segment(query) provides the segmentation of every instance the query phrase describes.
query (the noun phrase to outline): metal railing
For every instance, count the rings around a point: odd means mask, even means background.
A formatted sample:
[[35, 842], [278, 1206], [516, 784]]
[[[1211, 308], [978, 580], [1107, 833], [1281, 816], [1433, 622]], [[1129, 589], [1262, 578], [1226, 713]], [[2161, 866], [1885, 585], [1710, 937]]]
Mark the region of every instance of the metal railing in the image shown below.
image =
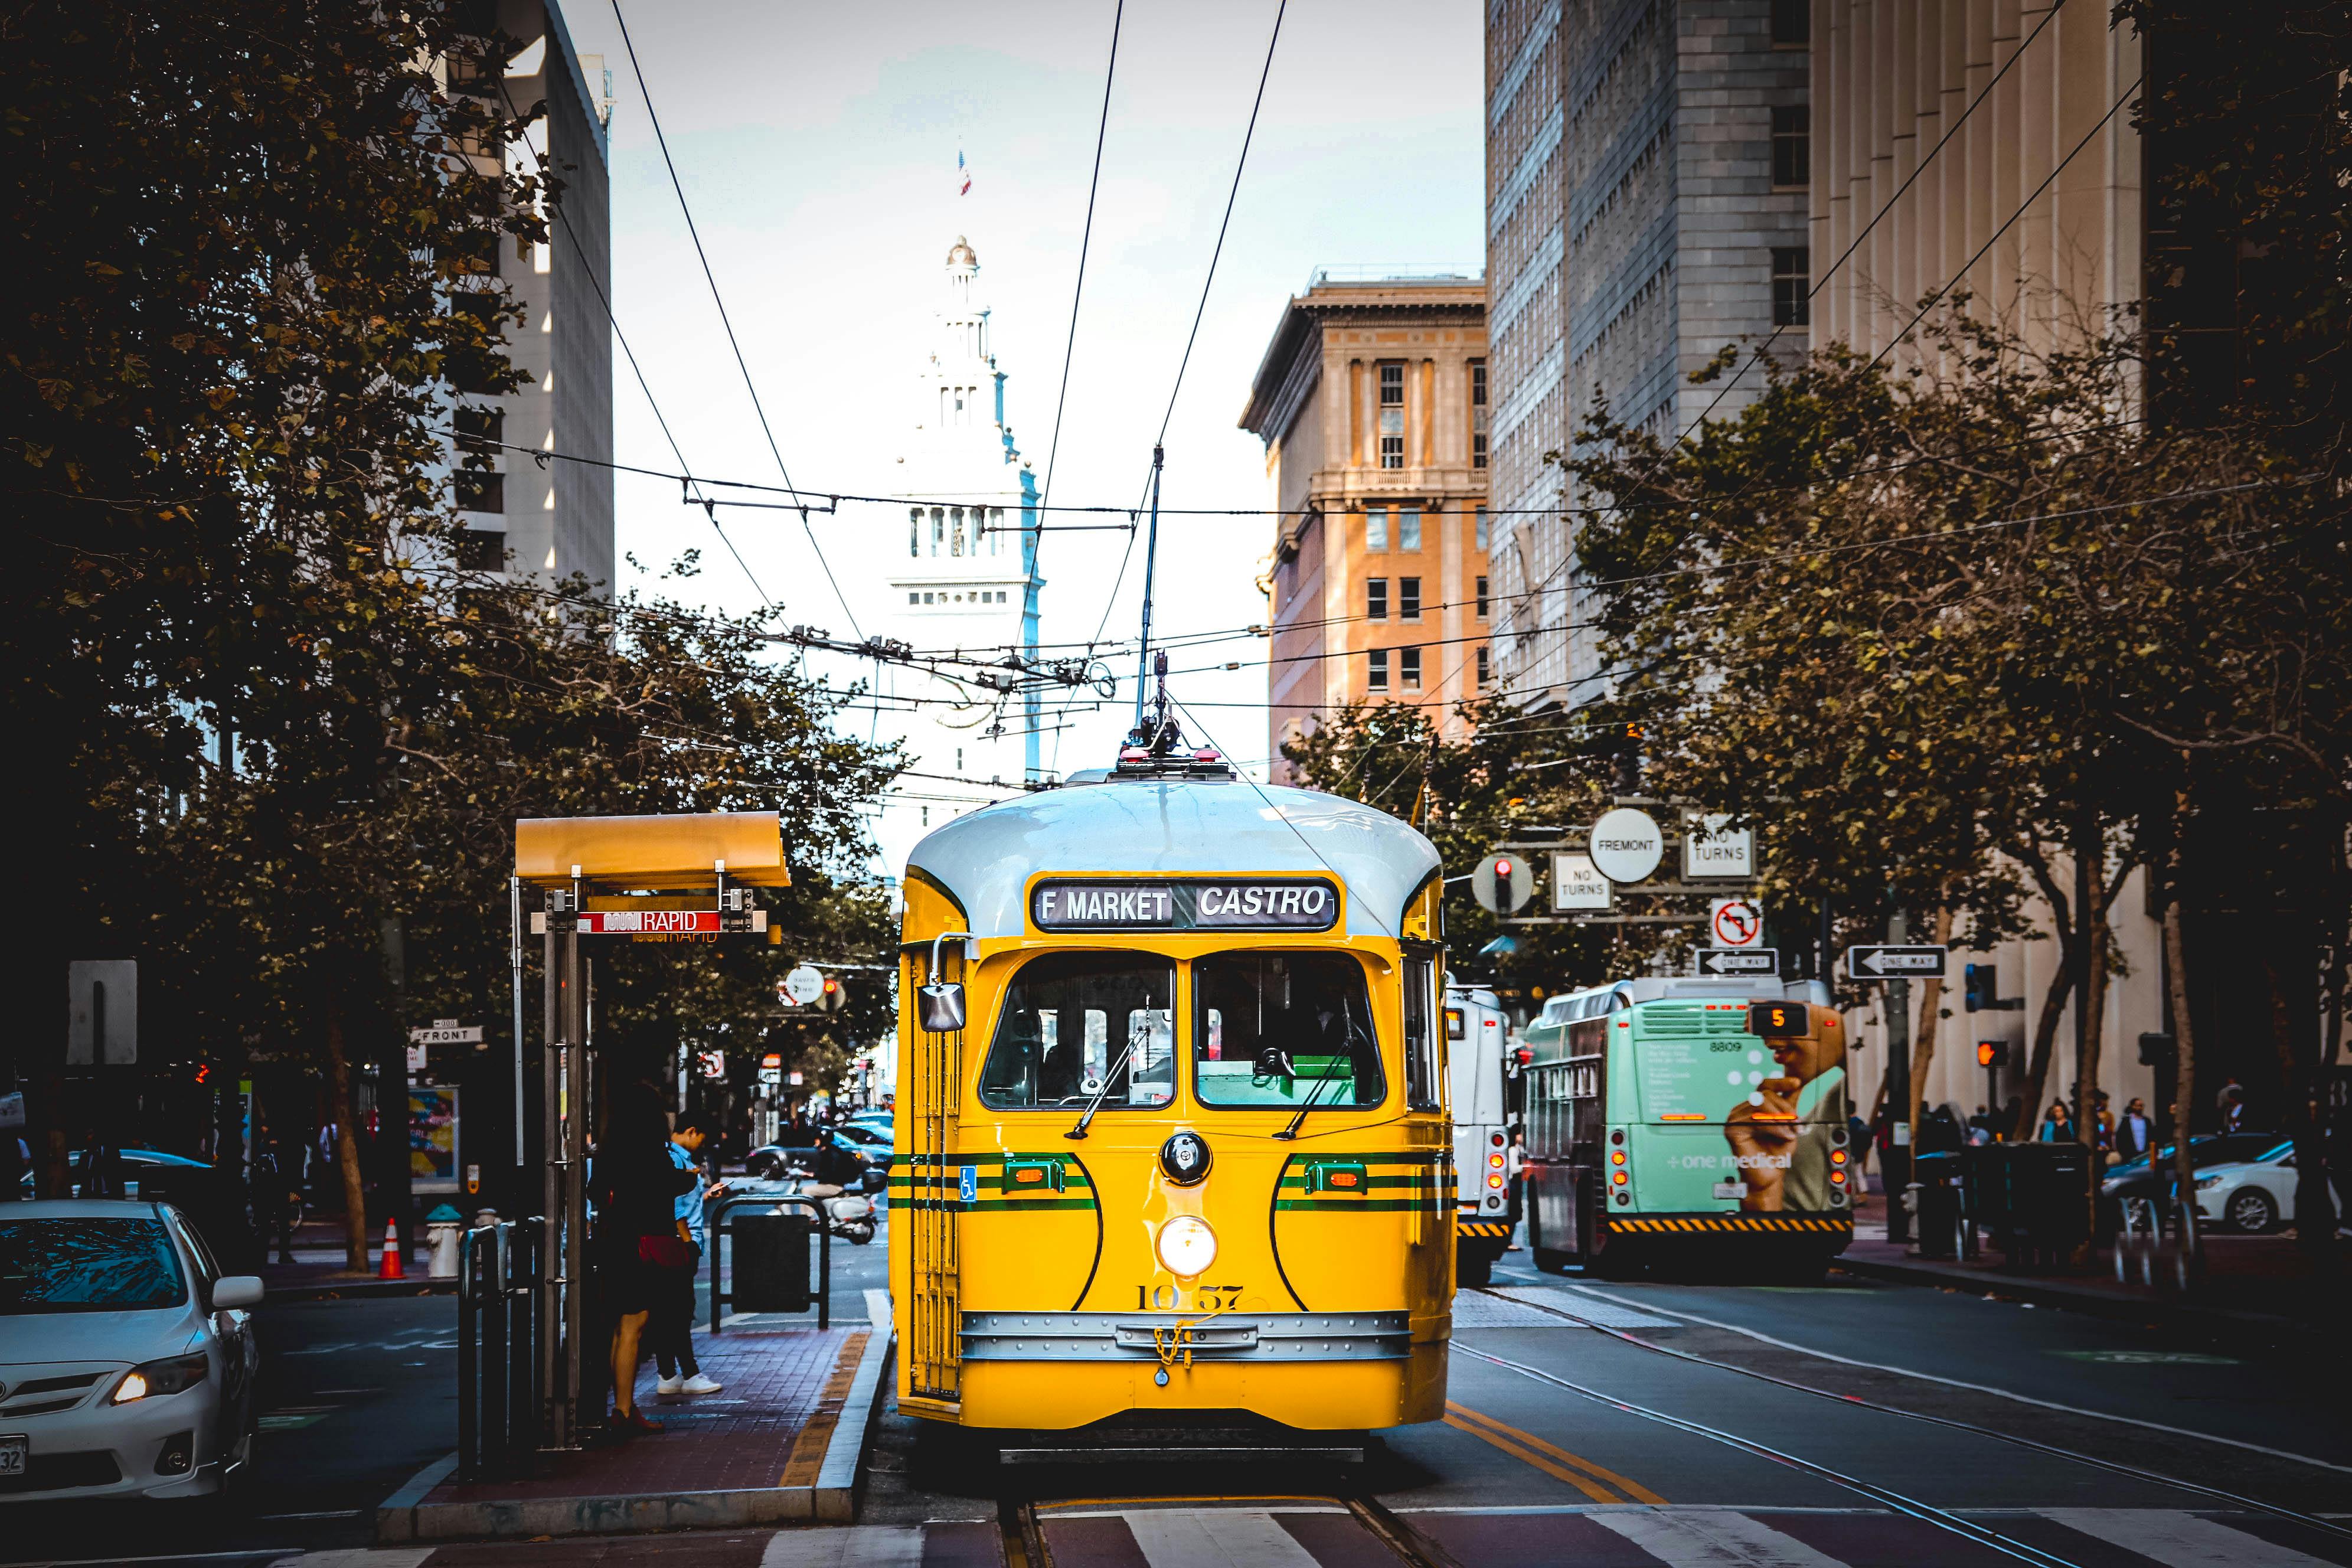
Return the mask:
[[460, 1237], [458, 1272], [458, 1476], [467, 1479], [509, 1476], [528, 1470], [538, 1445], [541, 1401], [534, 1352], [537, 1238], [544, 1219], [530, 1218], [471, 1227]]
[[729, 1232], [728, 1217], [737, 1210], [755, 1208], [772, 1210], [789, 1205], [807, 1212], [819, 1246], [815, 1298], [819, 1329], [830, 1329], [830, 1233], [828, 1214], [821, 1199], [800, 1194], [732, 1195], [721, 1199], [707, 1216], [710, 1270], [709, 1331], [715, 1336], [721, 1331], [724, 1304], [733, 1300], [722, 1276], [721, 1260], [725, 1237]]

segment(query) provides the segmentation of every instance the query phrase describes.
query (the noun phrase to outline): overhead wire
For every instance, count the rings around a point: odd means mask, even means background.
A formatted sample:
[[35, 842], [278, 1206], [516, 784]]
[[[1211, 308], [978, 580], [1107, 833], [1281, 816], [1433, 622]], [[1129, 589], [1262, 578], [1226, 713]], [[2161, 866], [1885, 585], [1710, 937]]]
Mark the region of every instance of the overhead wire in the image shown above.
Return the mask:
[[[729, 314], [663, 132], [618, 0], [611, 0], [613, 12], [667, 170], [724, 330], [762, 432], [787, 489], [799, 500]], [[820, 566], [855, 634], [861, 638], [864, 635], [803, 508], [801, 517], [803, 527]]]

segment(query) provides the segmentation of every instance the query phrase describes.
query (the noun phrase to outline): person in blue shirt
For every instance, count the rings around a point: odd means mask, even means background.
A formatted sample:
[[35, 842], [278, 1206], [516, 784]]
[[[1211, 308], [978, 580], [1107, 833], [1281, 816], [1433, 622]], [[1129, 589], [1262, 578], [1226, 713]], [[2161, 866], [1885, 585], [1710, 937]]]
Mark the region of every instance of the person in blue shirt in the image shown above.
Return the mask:
[[725, 1191], [725, 1182], [706, 1183], [700, 1173], [698, 1155], [708, 1135], [699, 1112], [688, 1111], [676, 1117], [667, 1151], [674, 1167], [697, 1173], [695, 1181], [675, 1199], [676, 1217], [689, 1235], [696, 1267], [678, 1271], [667, 1300], [656, 1308], [656, 1321], [651, 1337], [659, 1373], [656, 1393], [694, 1394], [716, 1393], [724, 1385], [700, 1372], [691, 1342], [695, 1280], [708, 1245], [705, 1201]]

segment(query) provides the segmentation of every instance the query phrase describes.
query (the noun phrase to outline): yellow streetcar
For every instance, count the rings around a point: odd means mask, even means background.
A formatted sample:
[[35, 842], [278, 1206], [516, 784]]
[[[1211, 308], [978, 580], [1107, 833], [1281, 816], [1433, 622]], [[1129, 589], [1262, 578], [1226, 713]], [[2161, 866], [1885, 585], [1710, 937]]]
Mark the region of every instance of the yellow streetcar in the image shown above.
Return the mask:
[[1454, 1185], [1444, 1094], [1439, 858], [1421, 833], [1376, 809], [1324, 794], [1252, 784], [1216, 758], [1163, 743], [1128, 746], [1116, 768], [960, 817], [917, 845], [905, 875], [898, 1090], [889, 1244], [902, 1408], [923, 1418], [998, 1432], [1149, 1426], [1154, 1432], [1231, 1431], [1237, 1418], [1329, 1434], [1433, 1420], [1444, 1414], [1454, 1262]]

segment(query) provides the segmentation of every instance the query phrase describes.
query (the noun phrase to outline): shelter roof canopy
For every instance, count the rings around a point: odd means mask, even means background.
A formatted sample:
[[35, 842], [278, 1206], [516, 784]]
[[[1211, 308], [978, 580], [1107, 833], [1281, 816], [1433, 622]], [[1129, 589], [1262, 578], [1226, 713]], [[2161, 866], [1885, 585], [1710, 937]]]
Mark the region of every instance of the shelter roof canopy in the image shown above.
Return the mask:
[[709, 887], [721, 867], [730, 884], [770, 888], [791, 886], [778, 813], [771, 811], [517, 819], [515, 875], [535, 887], [565, 886], [578, 874], [585, 881], [665, 892]]

